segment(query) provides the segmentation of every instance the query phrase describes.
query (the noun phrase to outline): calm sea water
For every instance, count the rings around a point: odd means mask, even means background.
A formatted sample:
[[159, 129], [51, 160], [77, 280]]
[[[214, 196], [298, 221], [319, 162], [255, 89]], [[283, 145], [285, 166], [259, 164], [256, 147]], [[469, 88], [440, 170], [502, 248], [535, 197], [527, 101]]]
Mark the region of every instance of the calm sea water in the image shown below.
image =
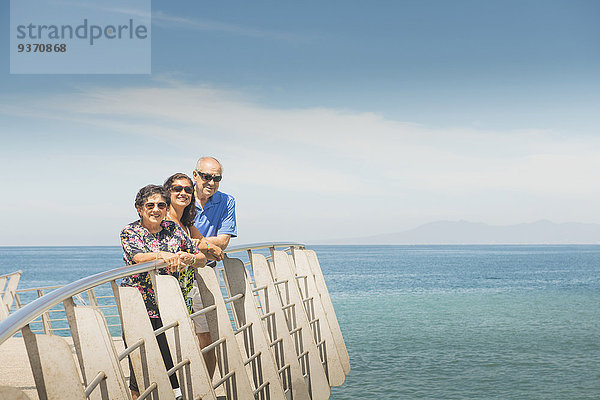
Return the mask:
[[[600, 246], [313, 246], [319, 257], [351, 358], [352, 370], [344, 385], [331, 391], [334, 399], [600, 399]], [[115, 247], [60, 247], [14, 248], [0, 247], [0, 274], [23, 269], [21, 288], [68, 283], [87, 275], [122, 265], [120, 249]]]

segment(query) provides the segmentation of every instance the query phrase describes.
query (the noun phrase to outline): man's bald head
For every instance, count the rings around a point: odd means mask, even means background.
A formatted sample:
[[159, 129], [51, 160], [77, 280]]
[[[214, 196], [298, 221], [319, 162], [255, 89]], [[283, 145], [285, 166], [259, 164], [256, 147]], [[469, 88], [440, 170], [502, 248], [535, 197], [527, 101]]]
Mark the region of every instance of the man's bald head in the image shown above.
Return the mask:
[[196, 164], [196, 168], [193, 172], [193, 177], [195, 182], [196, 196], [203, 206], [210, 197], [218, 190], [220, 180], [221, 182], [223, 168], [218, 160], [212, 157], [201, 157]]
[[196, 170], [200, 171], [215, 170], [215, 168], [218, 168], [219, 172], [219, 174], [222, 174], [223, 170], [222, 164], [215, 158], [213, 157], [206, 156], [201, 158], [197, 161], [196, 168]]

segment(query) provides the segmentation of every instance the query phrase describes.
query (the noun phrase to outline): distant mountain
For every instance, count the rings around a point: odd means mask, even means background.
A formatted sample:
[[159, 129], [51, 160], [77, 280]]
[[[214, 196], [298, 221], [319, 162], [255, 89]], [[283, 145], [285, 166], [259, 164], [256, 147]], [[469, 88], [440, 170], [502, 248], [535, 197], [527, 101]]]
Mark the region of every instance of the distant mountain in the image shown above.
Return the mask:
[[363, 237], [329, 240], [320, 242], [331, 244], [600, 244], [600, 224], [574, 223], [556, 223], [546, 220], [541, 220], [535, 222], [504, 226], [496, 226], [473, 222], [463, 221], [440, 221], [428, 223], [407, 231]]

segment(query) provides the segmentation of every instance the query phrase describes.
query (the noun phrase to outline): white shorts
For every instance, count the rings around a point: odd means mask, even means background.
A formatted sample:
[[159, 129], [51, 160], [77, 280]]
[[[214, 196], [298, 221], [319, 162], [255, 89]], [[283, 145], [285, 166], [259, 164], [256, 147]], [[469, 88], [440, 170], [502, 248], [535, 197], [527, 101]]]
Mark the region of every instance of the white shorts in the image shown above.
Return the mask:
[[[194, 281], [194, 285], [188, 296], [192, 298], [192, 309], [194, 313], [204, 308], [196, 281]], [[194, 318], [193, 320], [196, 333], [205, 333], [209, 332], [209, 329], [206, 317], [205, 315], [201, 315]]]

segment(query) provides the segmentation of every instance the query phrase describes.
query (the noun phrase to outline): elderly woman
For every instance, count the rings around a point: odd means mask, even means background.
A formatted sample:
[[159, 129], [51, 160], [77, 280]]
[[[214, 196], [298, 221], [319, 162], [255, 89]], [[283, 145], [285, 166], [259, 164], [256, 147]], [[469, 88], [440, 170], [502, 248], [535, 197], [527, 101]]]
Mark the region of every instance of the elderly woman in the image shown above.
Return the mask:
[[[191, 178], [185, 174], [181, 173], [177, 173], [167, 178], [163, 186], [170, 192], [170, 206], [167, 213], [167, 219], [175, 222], [191, 237], [200, 250], [210, 259], [219, 260], [223, 260], [223, 254], [220, 248], [209, 243], [201, 234], [193, 224], [196, 213], [195, 201], [193, 184]], [[189, 312], [197, 311], [203, 308], [196, 284], [192, 284], [194, 277], [193, 269], [190, 268], [186, 273], [188, 277], [187, 281], [190, 286], [186, 291], [188, 295], [186, 299]], [[201, 315], [193, 319], [197, 338], [202, 349], [212, 343], [205, 315]], [[211, 377], [214, 373], [216, 362], [215, 351], [212, 350], [204, 354], [204, 358]]]
[[[135, 206], [139, 215], [140, 219], [126, 226], [120, 233], [124, 259], [128, 265], [157, 260], [164, 260], [168, 268], [162, 268], [156, 271], [160, 274], [171, 274], [181, 281], [186, 279], [187, 275], [178, 273], [192, 267], [201, 267], [205, 265], [206, 259], [203, 254], [198, 252], [196, 247], [188, 236], [177, 223], [165, 219], [171, 200], [169, 194], [162, 186], [148, 185], [138, 191], [135, 201]], [[142, 294], [151, 323], [155, 330], [162, 326], [149, 274], [143, 273], [123, 278], [122, 285], [137, 287]], [[173, 366], [165, 335], [161, 334], [157, 339], [167, 371]], [[130, 387], [134, 400], [140, 395], [135, 376], [131, 373]], [[178, 399], [182, 395], [175, 373], [171, 377], [171, 384]], [[185, 288], [189, 286], [186, 282], [182, 282], [182, 292], [186, 296]]]

